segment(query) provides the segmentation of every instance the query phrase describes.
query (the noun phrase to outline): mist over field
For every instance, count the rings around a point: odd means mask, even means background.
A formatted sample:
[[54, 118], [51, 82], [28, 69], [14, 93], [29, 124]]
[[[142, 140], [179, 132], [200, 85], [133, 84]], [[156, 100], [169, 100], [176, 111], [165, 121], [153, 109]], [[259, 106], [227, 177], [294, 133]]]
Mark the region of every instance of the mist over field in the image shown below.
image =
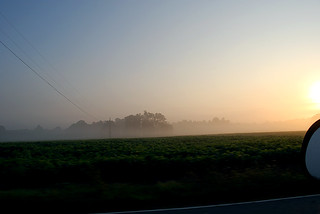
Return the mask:
[[203, 135], [218, 134], [237, 133], [270, 132], [301, 131], [306, 131], [310, 125], [320, 118], [319, 114], [311, 118], [286, 121], [282, 121], [259, 123], [235, 123], [224, 118], [214, 118], [210, 120], [197, 121], [185, 120], [173, 123], [169, 123], [164, 115], [160, 113], [152, 113], [146, 111], [134, 115], [130, 115], [122, 119], [118, 118], [114, 120], [100, 121], [89, 123], [83, 120], [77, 122], [64, 129], [57, 127], [53, 129], [47, 129], [39, 125], [33, 129], [11, 130], [7, 130], [4, 126], [0, 126], [0, 142], [19, 141], [61, 140], [70, 139], [96, 139], [119, 138], [130, 138], [153, 137], [173, 136], [194, 135]]

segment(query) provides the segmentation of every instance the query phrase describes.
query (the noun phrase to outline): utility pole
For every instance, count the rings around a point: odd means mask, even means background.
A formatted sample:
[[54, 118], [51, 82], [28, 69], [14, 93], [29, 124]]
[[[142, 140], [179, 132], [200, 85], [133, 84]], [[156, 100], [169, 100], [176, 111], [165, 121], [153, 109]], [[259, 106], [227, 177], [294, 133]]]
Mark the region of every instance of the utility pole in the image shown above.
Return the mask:
[[108, 126], [109, 130], [109, 137], [110, 139], [112, 135], [111, 134], [111, 117], [109, 117], [109, 128]]

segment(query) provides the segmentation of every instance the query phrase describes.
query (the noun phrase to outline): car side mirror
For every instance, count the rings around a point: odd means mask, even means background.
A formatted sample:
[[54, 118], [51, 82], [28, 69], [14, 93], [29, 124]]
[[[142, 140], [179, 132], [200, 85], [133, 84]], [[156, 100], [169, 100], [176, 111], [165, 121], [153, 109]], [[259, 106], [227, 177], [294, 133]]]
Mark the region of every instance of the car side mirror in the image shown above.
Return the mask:
[[306, 133], [303, 142], [301, 150], [303, 158], [304, 165], [307, 172], [310, 176], [316, 179], [320, 179], [320, 119], [313, 124], [311, 126]]

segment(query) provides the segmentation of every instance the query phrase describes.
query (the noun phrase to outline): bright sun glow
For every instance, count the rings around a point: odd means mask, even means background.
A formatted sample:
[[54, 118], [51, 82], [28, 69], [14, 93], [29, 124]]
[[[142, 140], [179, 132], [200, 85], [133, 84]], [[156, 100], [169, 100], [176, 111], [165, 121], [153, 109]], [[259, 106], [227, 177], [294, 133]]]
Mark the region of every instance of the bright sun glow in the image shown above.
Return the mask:
[[310, 89], [310, 93], [309, 95], [313, 102], [317, 104], [320, 104], [320, 82], [317, 82], [313, 84]]

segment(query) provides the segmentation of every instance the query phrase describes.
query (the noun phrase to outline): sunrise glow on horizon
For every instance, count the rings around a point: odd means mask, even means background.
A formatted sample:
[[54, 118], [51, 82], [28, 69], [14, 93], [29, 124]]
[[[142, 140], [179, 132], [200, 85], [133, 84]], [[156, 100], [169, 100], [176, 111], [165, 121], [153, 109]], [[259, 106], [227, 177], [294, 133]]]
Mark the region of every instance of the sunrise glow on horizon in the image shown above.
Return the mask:
[[313, 83], [310, 88], [310, 92], [309, 96], [312, 101], [316, 106], [316, 109], [317, 107], [320, 111], [320, 81]]
[[36, 71], [45, 78], [59, 91], [88, 114], [84, 113], [65, 99], [32, 72], [4, 47], [0, 45], [0, 125], [12, 128], [30, 128], [40, 124], [46, 127], [67, 126], [81, 119], [89, 122], [119, 118], [144, 111], [159, 112], [165, 115], [170, 123], [184, 120], [210, 120], [215, 117], [228, 119], [234, 122], [255, 123], [309, 118], [320, 112], [320, 64], [319, 60], [320, 40], [320, 1], [250, 1], [161, 0], [149, 1], [145, 0], [95, 1], [48, 1], [32, 0], [27, 2], [15, 0], [1, 0], [0, 5], [0, 39]]

